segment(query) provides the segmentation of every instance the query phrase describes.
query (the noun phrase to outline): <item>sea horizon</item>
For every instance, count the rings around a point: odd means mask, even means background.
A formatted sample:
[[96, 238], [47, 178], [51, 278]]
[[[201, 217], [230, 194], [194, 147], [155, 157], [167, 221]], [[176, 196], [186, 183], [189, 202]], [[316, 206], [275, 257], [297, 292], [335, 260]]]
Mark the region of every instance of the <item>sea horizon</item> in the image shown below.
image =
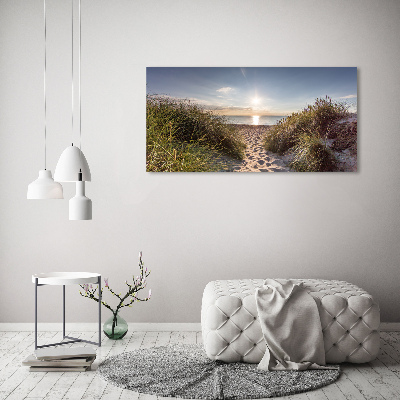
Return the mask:
[[259, 115], [248, 116], [226, 115], [222, 115], [227, 119], [228, 123], [234, 124], [255, 125], [274, 125], [280, 120], [287, 117], [287, 115], [281, 116], [283, 115], [267, 116], [263, 115], [257, 116]]

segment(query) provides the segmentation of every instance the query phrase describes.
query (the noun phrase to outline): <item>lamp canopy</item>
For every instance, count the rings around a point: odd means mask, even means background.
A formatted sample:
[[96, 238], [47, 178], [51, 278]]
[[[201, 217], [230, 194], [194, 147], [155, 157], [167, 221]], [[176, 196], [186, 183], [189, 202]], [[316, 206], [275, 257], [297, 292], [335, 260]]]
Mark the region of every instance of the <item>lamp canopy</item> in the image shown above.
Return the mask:
[[34, 181], [28, 185], [27, 199], [63, 199], [63, 189], [60, 183], [54, 181], [50, 170], [39, 170], [39, 177]]
[[54, 177], [55, 180], [61, 182], [75, 182], [80, 180], [79, 173], [82, 172], [82, 181], [91, 181], [91, 173], [86, 159], [82, 151], [78, 147], [71, 145], [64, 150], [59, 159], [55, 170]]

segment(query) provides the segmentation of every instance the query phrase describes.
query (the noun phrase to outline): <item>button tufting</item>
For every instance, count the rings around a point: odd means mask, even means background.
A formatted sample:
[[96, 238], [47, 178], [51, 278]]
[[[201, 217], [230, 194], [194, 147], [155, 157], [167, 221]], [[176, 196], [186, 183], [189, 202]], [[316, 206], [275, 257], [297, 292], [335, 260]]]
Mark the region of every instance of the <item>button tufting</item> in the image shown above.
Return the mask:
[[[379, 334], [369, 326], [379, 324], [379, 309], [373, 298], [365, 291], [347, 282], [312, 279], [296, 279], [295, 282], [302, 282], [307, 291], [317, 302], [323, 324], [323, 337], [327, 349], [334, 348], [331, 353], [326, 353], [326, 361], [339, 363], [344, 361], [351, 362], [362, 360], [366, 362], [370, 361], [371, 355], [368, 350], [379, 346]], [[263, 279], [255, 279], [249, 280], [223, 280], [211, 282], [206, 288], [203, 296], [202, 311], [202, 326], [204, 337], [204, 346], [207, 350], [215, 347], [217, 342], [219, 347], [218, 359], [227, 362], [259, 362], [258, 357], [262, 357], [262, 351], [258, 352], [254, 348], [263, 350], [265, 347], [254, 298], [255, 289], [263, 284]], [[216, 301], [222, 297], [228, 297], [221, 304], [215, 305]], [[360, 333], [354, 324], [358, 319], [358, 325], [364, 329]], [[370, 300], [358, 305], [356, 299], [361, 296], [361, 300]], [[248, 336], [260, 339], [259, 343], [254, 343]], [[228, 347], [234, 343], [234, 351], [230, 351]], [[350, 339], [354, 336], [358, 336], [359, 342]], [[217, 324], [221, 319], [225, 319], [225, 324]], [[364, 342], [367, 350], [364, 352]], [[343, 341], [343, 346], [339, 346]]]

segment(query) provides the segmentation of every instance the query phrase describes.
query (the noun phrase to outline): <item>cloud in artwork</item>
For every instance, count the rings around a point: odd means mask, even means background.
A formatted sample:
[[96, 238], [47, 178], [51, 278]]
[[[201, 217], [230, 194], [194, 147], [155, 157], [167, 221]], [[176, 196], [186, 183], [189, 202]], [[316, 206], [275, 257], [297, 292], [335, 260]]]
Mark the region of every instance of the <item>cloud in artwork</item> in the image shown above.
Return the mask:
[[[209, 109], [217, 114], [222, 115], [238, 115], [242, 116], [249, 115], [253, 115], [255, 114], [254, 110], [250, 107], [227, 106], [222, 106], [214, 105], [215, 106], [210, 106], [208, 107]], [[256, 113], [259, 115], [269, 115], [270, 113], [266, 110], [261, 110]]]
[[214, 108], [217, 110], [230, 110], [234, 111], [241, 110], [251, 110], [251, 107], [247, 107], [233, 106], [215, 106]]
[[340, 97], [342, 99], [346, 99], [357, 98], [357, 95], [353, 94], [349, 95], [346, 96]]
[[233, 88], [229, 87], [222, 87], [222, 88], [215, 90], [218, 92], [226, 94], [234, 90]]

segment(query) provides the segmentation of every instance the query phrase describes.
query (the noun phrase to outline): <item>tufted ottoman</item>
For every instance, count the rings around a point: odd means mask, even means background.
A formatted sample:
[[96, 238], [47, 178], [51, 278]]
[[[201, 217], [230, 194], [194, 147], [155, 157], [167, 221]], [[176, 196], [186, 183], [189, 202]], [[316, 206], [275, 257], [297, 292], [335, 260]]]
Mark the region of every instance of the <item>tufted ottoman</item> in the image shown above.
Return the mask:
[[[380, 314], [379, 307], [370, 294], [358, 287], [345, 281], [310, 279], [292, 279], [297, 283], [302, 282], [305, 288], [316, 301], [320, 315], [327, 363], [339, 363], [343, 362], [362, 363], [371, 361], [378, 355], [380, 344], [379, 330], [380, 320]], [[255, 289], [263, 284], [263, 279], [246, 279], [242, 280], [221, 280], [209, 282], [206, 286], [203, 294], [201, 315], [202, 333], [205, 350], [209, 358], [221, 360], [227, 362], [239, 362], [258, 363], [264, 355], [266, 348], [258, 316], [255, 298]]]

